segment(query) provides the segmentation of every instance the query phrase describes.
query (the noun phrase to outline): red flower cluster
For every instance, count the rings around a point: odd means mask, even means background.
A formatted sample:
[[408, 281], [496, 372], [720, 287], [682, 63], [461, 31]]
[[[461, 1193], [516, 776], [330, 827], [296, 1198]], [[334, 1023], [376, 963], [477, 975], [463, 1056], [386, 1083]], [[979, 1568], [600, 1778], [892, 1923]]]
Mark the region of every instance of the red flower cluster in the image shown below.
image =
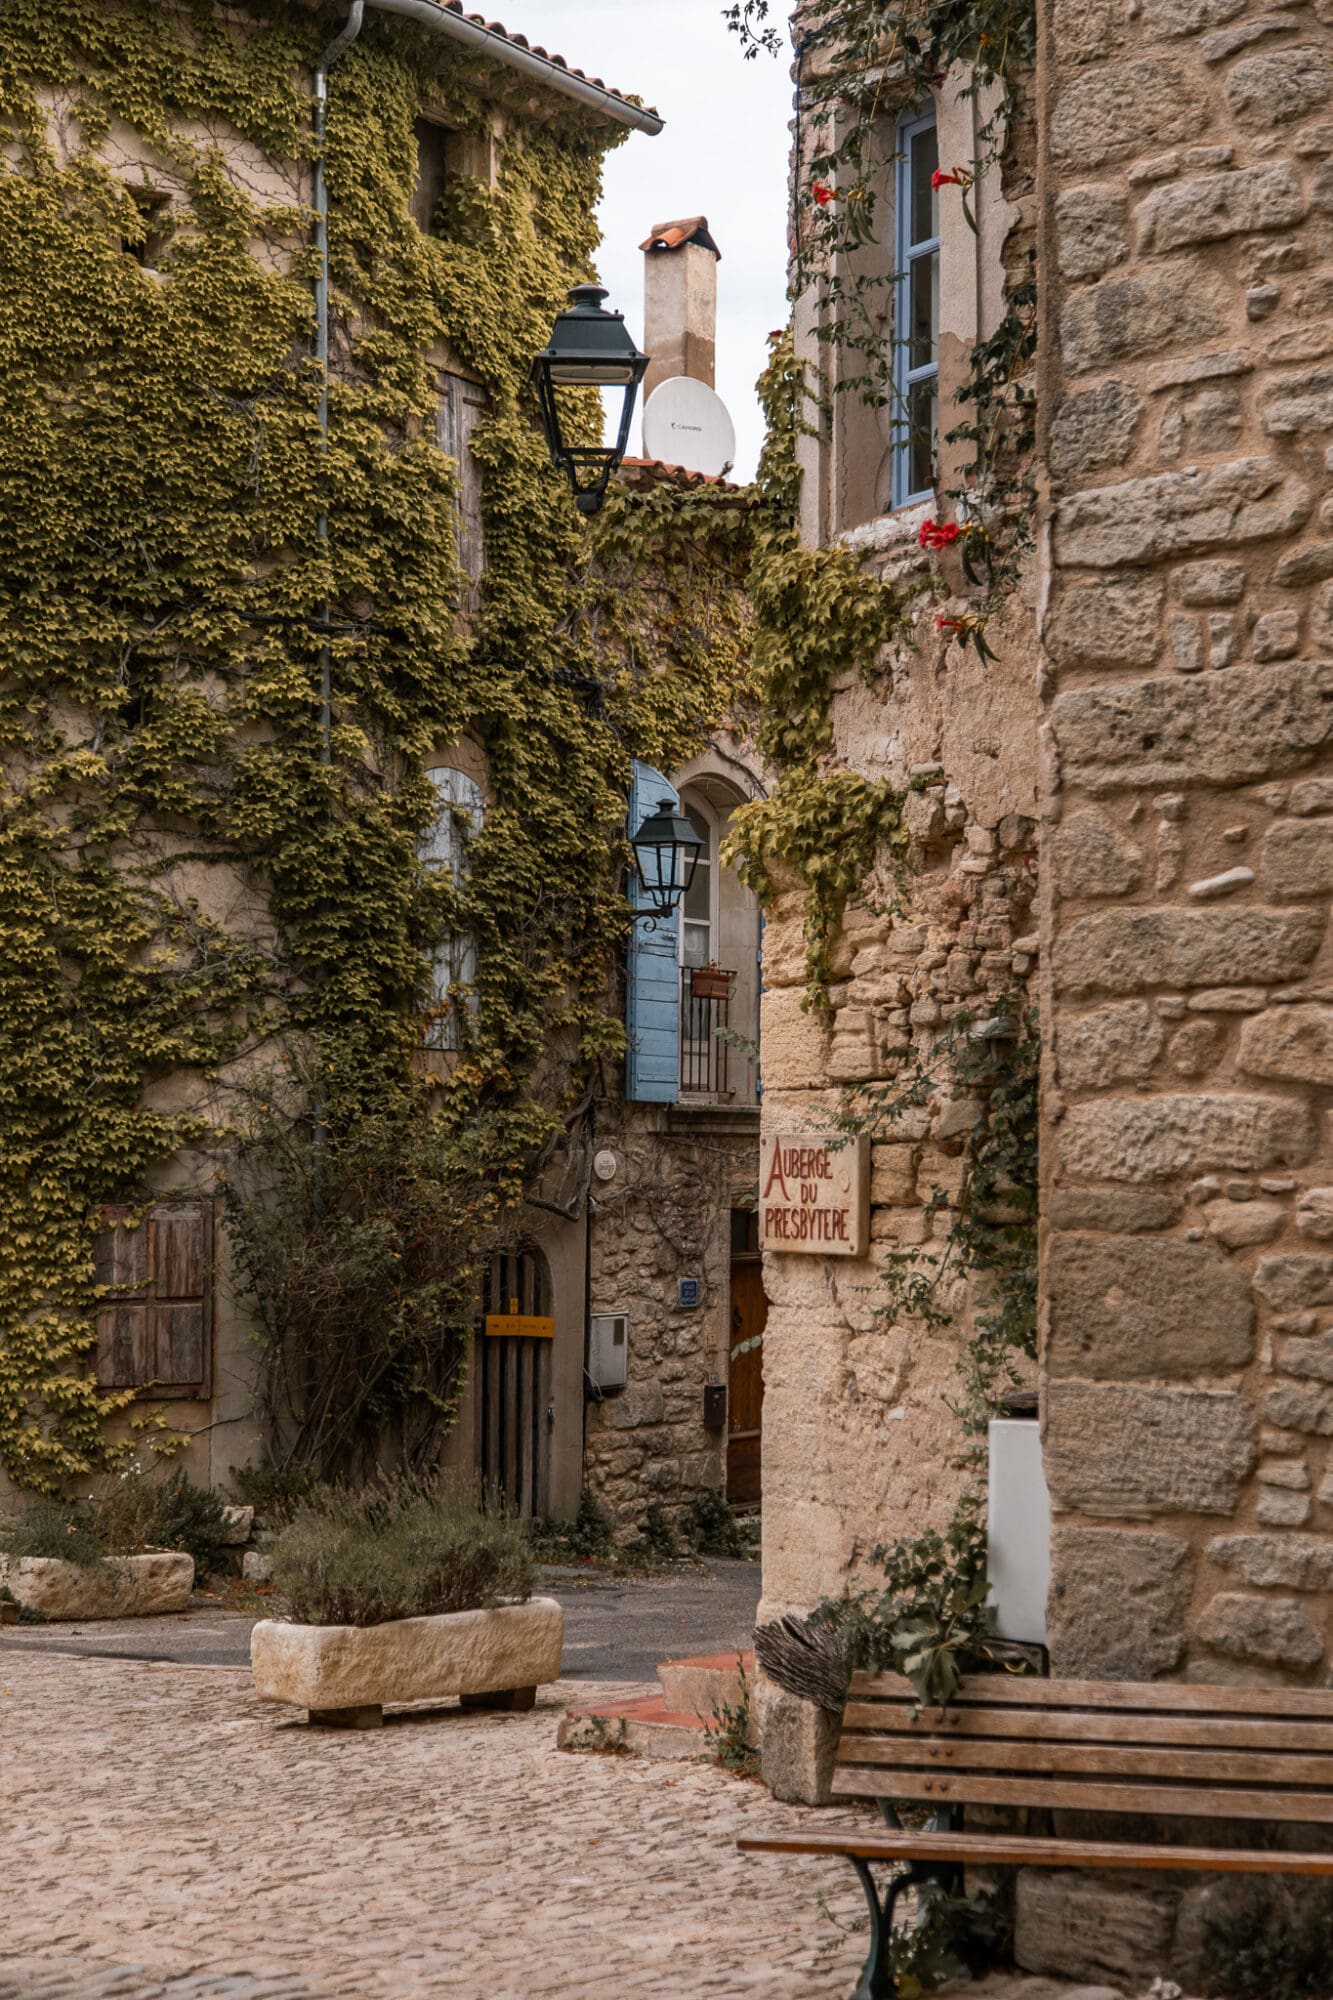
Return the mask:
[[956, 617], [950, 617], [943, 614], [938, 614], [936, 622], [937, 631], [958, 634], [968, 629], [966, 618]]
[[936, 550], [949, 546], [959, 538], [961, 530], [957, 524], [936, 522], [932, 519], [928, 519], [922, 523], [919, 533], [919, 544], [923, 549]]
[[815, 181], [812, 190], [815, 202], [822, 207], [836, 198], [836, 190], [821, 182]]
[[941, 186], [950, 185], [967, 186], [972, 178], [961, 169], [956, 169], [949, 172], [937, 168], [932, 174], [931, 181], [932, 189], [938, 190]]

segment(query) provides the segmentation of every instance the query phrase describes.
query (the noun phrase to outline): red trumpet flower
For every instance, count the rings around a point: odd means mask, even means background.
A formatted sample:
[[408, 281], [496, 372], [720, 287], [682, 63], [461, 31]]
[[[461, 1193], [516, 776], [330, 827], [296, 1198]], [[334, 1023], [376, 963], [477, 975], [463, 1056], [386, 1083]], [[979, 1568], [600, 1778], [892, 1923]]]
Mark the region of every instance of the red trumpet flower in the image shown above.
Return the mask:
[[919, 545], [924, 549], [936, 550], [949, 546], [959, 538], [961, 530], [957, 524], [936, 522], [931, 518], [922, 523], [919, 532]]
[[836, 190], [821, 182], [815, 181], [812, 190], [815, 202], [822, 207], [836, 198]]

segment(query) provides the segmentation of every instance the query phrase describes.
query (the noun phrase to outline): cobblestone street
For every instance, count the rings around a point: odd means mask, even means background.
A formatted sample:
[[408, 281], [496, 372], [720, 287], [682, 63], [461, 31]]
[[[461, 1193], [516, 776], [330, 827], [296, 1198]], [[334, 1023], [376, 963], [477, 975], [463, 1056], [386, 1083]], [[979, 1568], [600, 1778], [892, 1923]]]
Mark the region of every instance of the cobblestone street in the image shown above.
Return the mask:
[[[294, 1712], [258, 1703], [247, 1671], [42, 1654], [0, 1643], [0, 1876], [5, 1886], [0, 1943], [0, 2000], [398, 2000], [449, 1994], [472, 2000], [763, 1995], [769, 2000], [844, 2000], [854, 1982], [861, 1941], [840, 1938], [820, 1899], [845, 1922], [860, 1906], [850, 1870], [815, 1860], [742, 1860], [733, 1847], [740, 1832], [792, 1828], [813, 1817], [711, 1767], [559, 1753], [554, 1747], [557, 1718], [566, 1703], [626, 1690], [623, 1683], [546, 1688], [532, 1715], [400, 1714], [369, 1734], [313, 1731]], [[848, 1815], [822, 1813], [821, 1831], [849, 1822]]]

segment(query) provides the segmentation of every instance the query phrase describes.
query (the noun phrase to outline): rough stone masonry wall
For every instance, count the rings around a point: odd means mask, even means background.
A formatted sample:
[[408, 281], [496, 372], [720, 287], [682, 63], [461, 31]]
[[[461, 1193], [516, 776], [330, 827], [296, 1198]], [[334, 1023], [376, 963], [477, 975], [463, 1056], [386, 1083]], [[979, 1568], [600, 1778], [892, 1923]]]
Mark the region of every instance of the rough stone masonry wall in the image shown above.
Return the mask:
[[1044, 1411], [1046, 1468], [1056, 1514], [1050, 1638], [1053, 1671], [1069, 1675], [1323, 1681], [1333, 1632], [1333, 945], [1327, 918], [1333, 864], [1333, 3], [1301, 0], [1276, 12], [1235, 0], [1057, 0], [1044, 13], [1041, 285], [1050, 569], [1043, 631], [1048, 725], [1043, 863], [1043, 1009], [1050, 1045], [1044, 1100]]
[[[610, 1182], [593, 1182], [595, 1209], [590, 1232], [590, 1312], [629, 1312], [628, 1384], [586, 1407], [585, 1485], [610, 1509], [620, 1530], [638, 1528], [649, 1503], [675, 1518], [695, 1493], [723, 1491], [725, 1431], [703, 1426], [703, 1390], [708, 1382], [727, 1382], [730, 1290], [730, 1210], [755, 1204], [755, 1135], [670, 1134], [667, 1108], [609, 1102], [599, 1105], [597, 1146], [615, 1157], [616, 1171]], [[679, 1281], [686, 1276], [700, 1280], [700, 1304], [692, 1309], [679, 1304]]]
[[[852, 677], [834, 696], [833, 715], [840, 753], [853, 768], [912, 789], [904, 811], [912, 842], [902, 883], [887, 875], [850, 906], [834, 946], [830, 1019], [806, 1007], [803, 892], [785, 894], [770, 911], [764, 938], [763, 1129], [785, 1133], [823, 1126], [859, 1084], [880, 1082], [926, 1062], [959, 1009], [984, 1014], [995, 998], [1022, 993], [1033, 966], [1036, 786], [1030, 613], [1016, 605], [997, 668], [988, 669], [935, 639], [933, 613], [922, 620], [917, 646], [898, 649], [883, 682], [870, 688]], [[906, 1115], [871, 1153], [871, 1252], [859, 1260], [770, 1253], [763, 1266], [770, 1309], [765, 1344], [763, 1618], [812, 1607], [858, 1571], [870, 1578], [875, 1544], [946, 1523], [959, 1488], [956, 1364], [974, 1303], [967, 1280], [941, 1288], [946, 1325], [885, 1317], [882, 1278], [890, 1259], [940, 1246], [952, 1226], [949, 1210], [927, 1213], [936, 1189], [956, 1196], [975, 1107], [951, 1093], [946, 1065], [936, 1101]], [[883, 524], [885, 567], [901, 574], [921, 514]]]

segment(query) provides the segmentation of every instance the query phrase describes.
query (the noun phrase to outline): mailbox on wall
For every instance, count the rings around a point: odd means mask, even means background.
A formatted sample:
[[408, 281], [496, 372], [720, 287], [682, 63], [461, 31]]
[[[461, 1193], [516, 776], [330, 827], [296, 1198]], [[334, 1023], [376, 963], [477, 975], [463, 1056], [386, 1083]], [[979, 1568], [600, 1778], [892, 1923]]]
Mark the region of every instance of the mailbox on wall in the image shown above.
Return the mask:
[[627, 1384], [629, 1320], [626, 1313], [611, 1313], [590, 1315], [588, 1374], [591, 1386], [601, 1392], [622, 1388]]
[[1044, 1645], [1046, 1638], [1046, 1604], [1050, 1570], [1050, 1505], [1042, 1457], [1040, 1425], [1032, 1418], [1000, 1418], [989, 1425], [988, 1576], [997, 1636], [1014, 1641]]

